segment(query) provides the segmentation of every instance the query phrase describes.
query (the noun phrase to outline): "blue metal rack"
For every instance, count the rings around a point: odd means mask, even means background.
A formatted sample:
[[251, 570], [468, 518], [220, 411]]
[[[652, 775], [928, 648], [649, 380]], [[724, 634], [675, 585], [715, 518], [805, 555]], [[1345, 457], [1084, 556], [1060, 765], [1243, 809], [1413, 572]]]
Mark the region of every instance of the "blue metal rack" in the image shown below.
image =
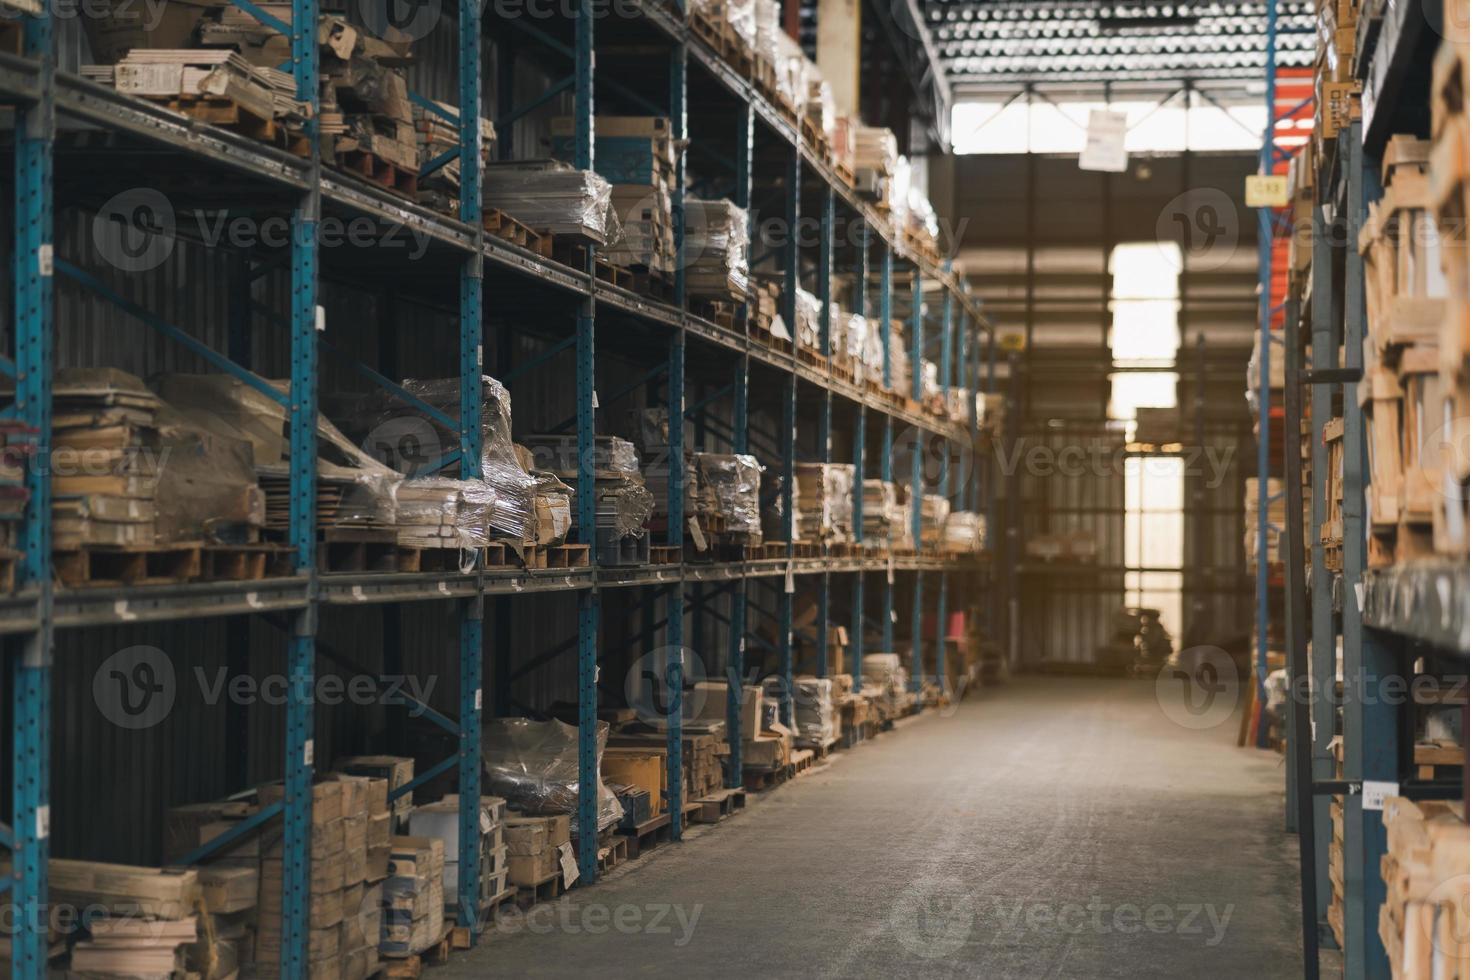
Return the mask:
[[[460, 196], [455, 220], [372, 193], [324, 169], [316, 121], [307, 124], [312, 149], [306, 161], [175, 117], [140, 100], [100, 90], [55, 71], [51, 19], [27, 18], [23, 59], [0, 56], [0, 100], [16, 103], [14, 298], [16, 413], [40, 447], [49, 442], [54, 329], [51, 320], [53, 264], [137, 318], [252, 385], [260, 379], [245, 369], [253, 311], [284, 327], [290, 343], [290, 389], [286, 397], [290, 438], [290, 539], [297, 574], [280, 580], [52, 592], [49, 480], [40, 467], [29, 472], [20, 595], [0, 600], [13, 707], [13, 801], [10, 826], [0, 825], [0, 844], [12, 851], [12, 874], [0, 884], [13, 902], [45, 906], [49, 849], [50, 656], [54, 629], [118, 623], [117, 602], [126, 603], [130, 622], [176, 622], [223, 615], [272, 615], [285, 630], [289, 688], [283, 749], [284, 798], [188, 859], [198, 861], [279, 816], [285, 829], [282, 974], [306, 973], [310, 867], [311, 784], [315, 769], [313, 690], [317, 656], [340, 657], [315, 638], [323, 607], [452, 599], [458, 623], [458, 718], [426, 713], [455, 738], [455, 752], [399, 793], [449, 772], [459, 778], [461, 840], [478, 835], [484, 680], [484, 598], [575, 590], [580, 785], [594, 787], [600, 590], [638, 584], [665, 595], [667, 645], [675, 650], [665, 682], [674, 702], [668, 736], [671, 800], [680, 798], [684, 583], [726, 583], [732, 595], [728, 655], [731, 785], [739, 785], [741, 696], [750, 580], [778, 583], [778, 651], [784, 684], [782, 718], [792, 720], [792, 602], [797, 578], [817, 583], [825, 630], [833, 575], [853, 576], [854, 673], [863, 652], [863, 573], [879, 570], [865, 558], [796, 558], [791, 547], [798, 383], [821, 391], [821, 460], [830, 461], [837, 399], [846, 399], [854, 420], [854, 508], [860, 542], [864, 445], [871, 412], [883, 415], [882, 476], [890, 481], [894, 421], [973, 448], [978, 424], [955, 425], [894, 404], [750, 341], [743, 308], [733, 330], [688, 312], [681, 270], [672, 303], [659, 303], [598, 282], [591, 248], [584, 268], [569, 268], [484, 235], [482, 220], [481, 132], [482, 7], [459, 0], [458, 110], [446, 113], [459, 127]], [[671, 457], [683, 456], [686, 348], [693, 341], [734, 353], [732, 448], [748, 452], [748, 395], [752, 360], [783, 372], [779, 442], [787, 557], [782, 562], [685, 565], [672, 568], [569, 569], [552, 577], [474, 568], [469, 573], [320, 575], [316, 558], [316, 429], [320, 351], [341, 354], [323, 335], [317, 228], [325, 208], [396, 222], [423, 232], [458, 264], [459, 418], [446, 420], [457, 433], [460, 475], [479, 476], [485, 311], [497, 301], [488, 274], [533, 277], [576, 298], [575, 325], [561, 347], [575, 358], [578, 527], [595, 550], [596, 323], [600, 309], [670, 328], [667, 370]], [[256, 178], [292, 202], [289, 314], [239, 308], [232, 312], [229, 356], [220, 355], [75, 267], [51, 261], [52, 146], [57, 113], [171, 149], [203, 164]], [[823, 159], [802, 146], [797, 129], [689, 33], [683, 23], [650, 3], [640, 14], [669, 41], [669, 112], [677, 139], [686, 136], [689, 65], [696, 64], [741, 100], [735, 159], [735, 203], [751, 208], [756, 127], [762, 124], [791, 148], [783, 173], [786, 217], [796, 228], [804, 177], [822, 183], [823, 352], [831, 354], [832, 261], [839, 203], [864, 225], [855, 309], [865, 313], [871, 248], [880, 248], [879, 307], [887, 351], [896, 245], [871, 208], [855, 198]], [[577, 0], [573, 43], [559, 46], [574, 63], [573, 76], [551, 88], [574, 93], [576, 164], [594, 168], [594, 84], [619, 85], [594, 75], [594, 11], [590, 0]], [[951, 314], [956, 307], [978, 336], [961, 336], [961, 349], [979, 357], [988, 323], [951, 273], [915, 263], [915, 387], [921, 386], [922, 280], [944, 290], [944, 384], [952, 381]], [[317, 0], [292, 0], [291, 67], [300, 99], [318, 101]], [[939, 573], [942, 621], [947, 569], [971, 566], [904, 556], [887, 562], [882, 611], [885, 648], [893, 649], [895, 574], [915, 575], [915, 656], [922, 631], [921, 573]], [[459, 855], [459, 924], [477, 934], [479, 867], [471, 848]], [[45, 969], [45, 935], [23, 928], [14, 938], [12, 975], [32, 978]], [[497, 110], [503, 151], [511, 148], [509, 121], [528, 110], [510, 102], [515, 57], [502, 57]], [[669, 472], [669, 545], [682, 545], [683, 467]], [[783, 260], [786, 321], [793, 323], [801, 259], [794, 239]], [[578, 801], [577, 837], [596, 839], [596, 794], [587, 791]], [[682, 154], [673, 202], [676, 243], [683, 249]], [[353, 367], [404, 401], [413, 398], [371, 367]], [[596, 847], [579, 854], [583, 881], [597, 878]], [[260, 274], [242, 261], [240, 283]], [[923, 491], [916, 452], [913, 490]], [[683, 814], [671, 807], [676, 840]], [[884, 381], [891, 384], [892, 367], [885, 353]], [[517, 375], [544, 361], [521, 363]]]

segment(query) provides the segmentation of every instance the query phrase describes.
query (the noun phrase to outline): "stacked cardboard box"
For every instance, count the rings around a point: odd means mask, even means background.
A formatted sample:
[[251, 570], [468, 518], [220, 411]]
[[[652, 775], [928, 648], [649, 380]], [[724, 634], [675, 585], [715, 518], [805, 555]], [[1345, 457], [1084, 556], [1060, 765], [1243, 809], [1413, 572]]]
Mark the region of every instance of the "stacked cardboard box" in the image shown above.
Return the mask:
[[898, 152], [897, 140], [890, 129], [858, 125], [853, 134], [853, 167], [859, 192], [881, 201], [886, 201], [890, 182], [897, 164]]
[[1433, 143], [1428, 169], [1430, 217], [1442, 231], [1439, 255], [1447, 299], [1438, 334], [1439, 387], [1443, 393], [1443, 429], [1437, 424], [1429, 450], [1444, 459], [1444, 484], [1435, 506], [1432, 544], [1438, 553], [1462, 557], [1470, 553], [1470, 236], [1465, 231], [1470, 212], [1470, 117], [1466, 113], [1466, 93], [1470, 88], [1470, 29], [1459, 7], [1445, 4], [1445, 42], [1441, 44], [1434, 64], [1431, 107]]
[[[387, 846], [386, 837], [403, 832], [407, 829], [409, 815], [413, 807], [411, 793], [403, 793], [393, 798], [394, 793], [414, 780], [414, 760], [408, 757], [386, 756], [356, 756], [340, 760], [336, 767], [339, 772], [352, 775], [365, 776], [384, 781], [385, 795], [383, 806], [386, 814], [380, 818], [386, 825], [387, 832], [378, 846]], [[379, 837], [380, 831], [374, 830], [370, 834], [375, 840]], [[390, 805], [388, 798], [393, 796]]]
[[[841, 721], [835, 706], [832, 679], [827, 677], [801, 676], [794, 679], [793, 703], [793, 720], [796, 728], [794, 742], [797, 747], [825, 748], [835, 740], [840, 732]], [[780, 677], [766, 679], [764, 696], [769, 700], [779, 700], [783, 682]]]
[[[1280, 480], [1273, 477], [1268, 482], [1267, 493], [1271, 500], [1268, 512], [1267, 544], [1268, 552], [1266, 559], [1271, 565], [1282, 561], [1279, 529], [1285, 526], [1285, 499]], [[1245, 482], [1244, 499], [1245, 521], [1244, 547], [1248, 567], [1253, 570], [1256, 566], [1258, 554], [1258, 540], [1257, 517], [1259, 501], [1257, 477], [1246, 477]]]
[[686, 286], [691, 296], [745, 303], [750, 285], [748, 258], [749, 220], [747, 212], [727, 200], [705, 200], [685, 197], [685, 236]]
[[[668, 118], [652, 116], [596, 116], [595, 121], [594, 159], [596, 172], [610, 182], [612, 207], [622, 225], [623, 237], [603, 254], [616, 265], [669, 274], [674, 269], [675, 249], [671, 213], [672, 191], [678, 150]], [[575, 118], [555, 117], [551, 124], [553, 156], [569, 162], [575, 160]]]
[[508, 856], [508, 878], [510, 883], [518, 887], [533, 888], [564, 872], [570, 873], [574, 879], [575, 862], [571, 841], [571, 819], [569, 815], [530, 816], [511, 813], [505, 818], [504, 835]]
[[[412, 106], [420, 159], [426, 163], [446, 153], [455, 154], [444, 164], [420, 179], [418, 189], [418, 200], [444, 213], [456, 215], [460, 186], [460, 128], [457, 123], [458, 109], [446, 103], [431, 101], [436, 111], [416, 102]], [[496, 129], [492, 121], [482, 118], [480, 122], [480, 148], [482, 163], [494, 158]]]
[[852, 540], [852, 485], [856, 469], [852, 464], [802, 463], [796, 466], [795, 505], [797, 516], [797, 536], [799, 540], [816, 542], [843, 543]]
[[382, 886], [382, 919], [380, 953], [387, 958], [403, 958], [422, 952], [441, 940], [444, 934], [444, 883], [445, 847], [442, 839], [395, 835], [391, 841], [389, 876]]
[[161, 869], [53, 859], [49, 862], [50, 898], [53, 905], [87, 911], [90, 938], [77, 942], [72, 948], [71, 970], [99, 977], [160, 976], [186, 972], [186, 947], [198, 940], [196, 912], [202, 895], [197, 872], [192, 869]]
[[[308, 908], [308, 971], [311, 976], [336, 980], [341, 974], [341, 927], [344, 917], [343, 901], [348, 865], [343, 808], [343, 783], [325, 780], [312, 786], [312, 816], [310, 830], [310, 868]], [[282, 903], [285, 861], [284, 830], [277, 824], [263, 837], [258, 926], [255, 954], [257, 974], [266, 977], [280, 976], [283, 911]], [[283, 800], [286, 792], [280, 783], [260, 787], [260, 804], [269, 805]]]
[[605, 178], [592, 171], [582, 171], [556, 160], [497, 162], [485, 167], [483, 197], [485, 206], [506, 212], [537, 231], [584, 241], [600, 247], [616, 241], [621, 233], [612, 201], [611, 186]]
[[1320, 0], [1317, 4], [1317, 44], [1314, 71], [1314, 93], [1318, 109], [1314, 143], [1319, 153], [1354, 119], [1361, 117], [1361, 82], [1354, 77], [1359, 0]]
[[[723, 713], [712, 717], [707, 714], [687, 722], [681, 743], [684, 801], [702, 798], [718, 790], [723, 782], [722, 758], [726, 751], [723, 735]], [[667, 763], [666, 732], [624, 732], [610, 736], [604, 755], [603, 770], [608, 771], [610, 765], [618, 767], [620, 758], [628, 754], [635, 756], [657, 756], [659, 765], [666, 768]], [[655, 786], [644, 779], [618, 778], [619, 782], [639, 784], [666, 795], [667, 783], [661, 782]]]

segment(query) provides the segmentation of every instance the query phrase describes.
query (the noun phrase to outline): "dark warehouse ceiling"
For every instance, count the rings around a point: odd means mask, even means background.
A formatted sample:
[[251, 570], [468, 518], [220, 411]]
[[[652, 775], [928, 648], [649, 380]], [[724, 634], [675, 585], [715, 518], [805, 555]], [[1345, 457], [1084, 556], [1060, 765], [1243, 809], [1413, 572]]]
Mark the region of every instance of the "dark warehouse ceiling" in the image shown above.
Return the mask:
[[[1261, 80], [1264, 74], [1267, 22], [1265, 1], [1224, 3], [1213, 0], [1181, 0], [1171, 3], [1112, 3], [1088, 0], [923, 0], [924, 17], [950, 80], [957, 89], [1033, 83]], [[1278, 65], [1304, 66], [1311, 65], [1315, 47], [1313, 4], [1304, 0], [1282, 0], [1277, 4]]]

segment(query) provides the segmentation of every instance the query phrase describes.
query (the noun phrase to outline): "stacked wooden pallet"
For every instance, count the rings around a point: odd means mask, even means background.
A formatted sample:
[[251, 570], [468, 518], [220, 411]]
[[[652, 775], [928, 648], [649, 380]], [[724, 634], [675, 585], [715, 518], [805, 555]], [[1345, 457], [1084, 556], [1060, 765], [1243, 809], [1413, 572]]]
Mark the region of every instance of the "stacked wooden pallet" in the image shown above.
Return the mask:
[[1384, 198], [1372, 206], [1357, 244], [1364, 260], [1368, 320], [1364, 354], [1365, 375], [1357, 394], [1368, 426], [1371, 487], [1369, 494], [1370, 565], [1383, 566], [1407, 561], [1431, 550], [1432, 523], [1442, 484], [1438, 455], [1431, 442], [1442, 411], [1438, 347], [1440, 324], [1445, 315], [1445, 281], [1440, 268], [1439, 241], [1430, 199], [1429, 143], [1403, 136], [1392, 139], [1384, 156]]
[[1386, 888], [1386, 898], [1379, 910], [1378, 930], [1388, 954], [1394, 977], [1400, 980], [1428, 980], [1432, 977], [1462, 977], [1470, 973], [1470, 943], [1466, 939], [1470, 918], [1466, 912], [1467, 883], [1470, 879], [1470, 829], [1463, 821], [1461, 804], [1393, 798], [1384, 803], [1383, 818], [1387, 833], [1387, 851], [1380, 868]]
[[1317, 7], [1317, 46], [1314, 74], [1315, 97], [1318, 107], [1313, 143], [1318, 159], [1326, 156], [1335, 144], [1338, 134], [1355, 120], [1361, 118], [1361, 83], [1355, 77], [1357, 27], [1361, 0], [1319, 0]]
[[1434, 508], [1434, 550], [1459, 557], [1470, 555], [1470, 413], [1470, 239], [1466, 224], [1470, 219], [1470, 118], [1467, 114], [1470, 83], [1470, 31], [1456, 17], [1446, 25], [1446, 43], [1441, 44], [1434, 66], [1432, 93], [1433, 151], [1428, 169], [1429, 193], [1433, 216], [1443, 237], [1440, 255], [1448, 296], [1438, 334], [1439, 386], [1445, 401], [1442, 427], [1436, 426], [1435, 448], [1442, 456], [1444, 482]]

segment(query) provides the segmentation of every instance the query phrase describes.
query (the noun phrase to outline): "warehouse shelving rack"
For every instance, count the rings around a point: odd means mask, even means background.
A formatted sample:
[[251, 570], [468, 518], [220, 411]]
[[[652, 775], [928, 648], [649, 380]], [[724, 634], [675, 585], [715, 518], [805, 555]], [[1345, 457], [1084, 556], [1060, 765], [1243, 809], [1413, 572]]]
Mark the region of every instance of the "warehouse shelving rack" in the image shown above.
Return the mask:
[[[742, 675], [750, 583], [786, 581], [780, 592], [780, 664], [790, 692], [794, 580], [813, 580], [823, 612], [829, 608], [832, 576], [852, 576], [855, 659], [862, 656], [863, 577], [886, 570], [871, 558], [833, 557], [636, 567], [445, 573], [318, 573], [315, 557], [315, 426], [320, 351], [329, 348], [317, 292], [322, 272], [316, 230], [324, 214], [360, 217], [422, 235], [457, 283], [458, 371], [461, 382], [458, 455], [462, 477], [479, 474], [479, 377], [486, 372], [482, 323], [507, 286], [547, 290], [576, 304], [573, 334], [562, 339], [575, 356], [579, 527], [593, 528], [596, 325], [602, 315], [625, 318], [667, 333], [666, 390], [672, 418], [698, 412], [685, 406], [685, 352], [694, 343], [733, 359], [734, 450], [747, 450], [747, 399], [753, 365], [784, 377], [781, 453], [784, 513], [790, 526], [798, 386], [821, 393], [821, 458], [830, 460], [834, 401], [853, 413], [858, 534], [869, 415], [882, 418], [881, 473], [891, 480], [895, 424], [945, 442], [941, 492], [994, 515], [995, 481], [970, 472], [961, 486], [949, 484], [948, 447], [968, 447], [978, 460], [979, 422], [972, 407], [967, 423], [942, 420], [874, 396], [862, 388], [751, 340], [743, 314], [732, 328], [688, 311], [681, 276], [673, 302], [660, 302], [599, 280], [590, 248], [584, 268], [571, 268], [484, 234], [479, 160], [483, 29], [479, 4], [459, 0], [458, 68], [461, 193], [455, 220], [323, 169], [316, 123], [309, 124], [310, 156], [298, 158], [57, 71], [51, 15], [26, 17], [22, 56], [0, 54], [0, 102], [16, 106], [14, 161], [14, 360], [0, 365], [16, 382], [15, 413], [40, 453], [49, 445], [54, 348], [53, 289], [57, 272], [100, 287], [86, 271], [68, 264], [52, 250], [53, 158], [59, 116], [249, 184], [253, 192], [284, 202], [291, 214], [289, 315], [290, 389], [281, 399], [290, 418], [292, 577], [253, 582], [62, 590], [52, 585], [49, 480], [43, 467], [29, 468], [19, 591], [0, 600], [11, 703], [11, 824], [0, 828], [13, 868], [0, 890], [23, 909], [46, 907], [50, 829], [50, 671], [54, 631], [120, 623], [179, 622], [231, 615], [267, 615], [288, 626], [289, 692], [282, 763], [286, 799], [189, 858], [196, 859], [280, 815], [286, 831], [282, 975], [305, 973], [315, 674], [317, 620], [322, 609], [452, 599], [459, 617], [458, 719], [431, 714], [457, 740], [457, 752], [400, 792], [452, 771], [459, 773], [462, 838], [476, 836], [485, 599], [573, 590], [578, 598], [577, 650], [580, 786], [594, 786], [599, 597], [606, 588], [646, 587], [666, 594], [666, 645], [683, 649], [686, 587], [717, 583], [732, 588], [728, 669]], [[994, 333], [976, 298], [954, 274], [907, 253], [870, 203], [859, 199], [801, 139], [798, 128], [690, 33], [678, 10], [647, 2], [636, 5], [637, 19], [669, 50], [667, 110], [680, 137], [686, 132], [690, 65], [742, 106], [735, 161], [735, 203], [750, 207], [757, 126], [787, 153], [786, 217], [798, 218], [803, 176], [823, 190], [820, 299], [831, 298], [834, 208], [839, 204], [863, 224], [857, 303], [866, 303], [873, 254], [884, 334], [893, 309], [895, 260], [911, 265], [914, 395], [920, 394], [919, 354], [938, 346], [944, 390], [961, 377], [994, 382]], [[592, 166], [595, 85], [620, 83], [596, 77], [593, 4], [580, 0], [569, 22], [573, 76], [556, 88], [574, 91], [577, 165]], [[940, 614], [939, 664], [943, 677], [943, 608], [953, 573], [973, 571], [974, 563], [921, 555], [889, 558], [879, 608], [886, 648], [893, 649], [895, 572], [913, 574], [915, 674], [921, 673], [923, 576], [937, 575]], [[229, 356], [210, 350], [141, 308], [122, 308], [246, 383], [261, 386], [248, 366], [250, 312], [235, 317]], [[317, 0], [292, 0], [292, 69], [299, 97], [315, 104], [318, 75], [316, 36]], [[31, 977], [45, 972], [46, 936], [32, 923], [13, 938], [12, 976]], [[679, 791], [681, 656], [672, 659], [665, 683], [675, 698], [669, 730], [669, 786]], [[459, 874], [461, 924], [475, 930], [478, 866], [465, 854]], [[783, 259], [787, 321], [791, 323], [802, 265], [794, 242]], [[941, 297], [940, 330], [925, 338], [924, 288], [932, 285]], [[595, 800], [584, 792], [576, 818], [582, 840], [595, 837]], [[680, 517], [683, 469], [672, 465], [668, 476], [672, 518]], [[733, 692], [729, 713], [734, 772], [739, 772], [739, 713]], [[595, 848], [582, 849], [580, 871], [588, 882], [597, 876]], [[911, 486], [918, 497], [926, 484], [915, 452]], [[669, 545], [683, 545], [681, 521], [669, 520]], [[675, 199], [676, 238], [682, 248], [683, 201]], [[381, 375], [374, 378], [402, 399], [413, 400]], [[830, 321], [824, 313], [822, 343], [830, 354]], [[670, 448], [681, 448], [682, 426], [673, 425]], [[499, 115], [515, 114], [502, 88]]]
[[[1309, 406], [1311, 422], [1311, 480], [1303, 484], [1300, 454], [1286, 453], [1287, 523], [1284, 552], [1287, 580], [1286, 629], [1290, 691], [1314, 691], [1309, 706], [1290, 696], [1288, 733], [1295, 825], [1300, 835], [1306, 976], [1318, 976], [1318, 948], [1330, 943], [1325, 917], [1331, 890], [1328, 849], [1333, 833], [1328, 807], [1331, 796], [1343, 798], [1344, 975], [1349, 978], [1387, 977], [1392, 973], [1379, 931], [1379, 910], [1387, 896], [1379, 865], [1388, 848], [1380, 801], [1386, 794], [1418, 799], [1464, 799], [1466, 788], [1457, 781], [1422, 780], [1414, 768], [1412, 708], [1382, 694], [1385, 678], [1409, 676], [1419, 655], [1470, 656], [1470, 617], [1465, 606], [1470, 570], [1462, 561], [1438, 560], [1380, 569], [1367, 568], [1365, 494], [1371, 482], [1364, 414], [1357, 395], [1367, 324], [1363, 260], [1356, 246], [1371, 202], [1382, 197], [1380, 158], [1390, 136], [1399, 133], [1428, 134], [1428, 70], [1441, 34], [1438, 5], [1368, 5], [1358, 22], [1358, 77], [1363, 83], [1363, 117], [1343, 129], [1319, 164], [1313, 213], [1311, 278], [1307, 295], [1289, 298], [1285, 311], [1285, 432], [1296, 433]], [[1328, 460], [1324, 432], [1328, 421], [1339, 412], [1343, 421], [1342, 572], [1329, 571], [1320, 531], [1328, 516]], [[1327, 694], [1337, 687], [1340, 642], [1341, 705]], [[1332, 744], [1338, 736], [1342, 746], [1341, 776]], [[1303, 358], [1310, 337], [1311, 363]]]

